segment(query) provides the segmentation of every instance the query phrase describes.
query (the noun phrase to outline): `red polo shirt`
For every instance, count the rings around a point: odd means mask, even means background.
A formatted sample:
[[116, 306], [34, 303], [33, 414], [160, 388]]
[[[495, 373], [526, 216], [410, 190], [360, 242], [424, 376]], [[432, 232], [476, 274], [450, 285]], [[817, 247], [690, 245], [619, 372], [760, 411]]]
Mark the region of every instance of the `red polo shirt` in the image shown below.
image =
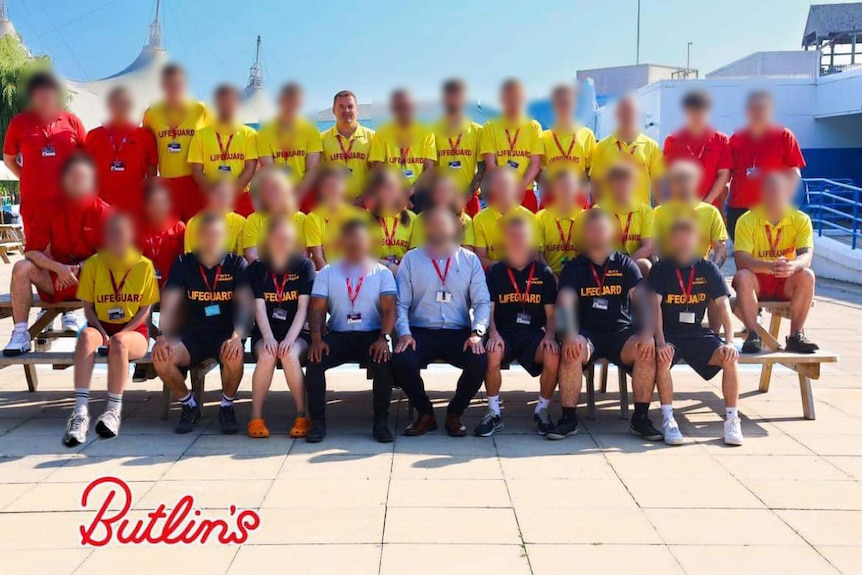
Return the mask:
[[148, 258], [153, 262], [160, 287], [164, 287], [171, 267], [176, 259], [184, 253], [184, 240], [186, 225], [180, 221], [173, 221], [160, 230], [155, 229], [144, 226], [140, 235], [140, 248], [144, 256]]
[[730, 153], [729, 136], [710, 128], [706, 132], [698, 136], [693, 135], [690, 131], [683, 129], [667, 137], [664, 144], [664, 155], [666, 164], [669, 169], [675, 162], [683, 159], [696, 161], [701, 165], [703, 172], [699, 190], [701, 198], [705, 198], [711, 190], [717, 177], [719, 169], [732, 169], [732, 158]]
[[61, 167], [67, 158], [78, 148], [83, 146], [86, 132], [80, 119], [69, 112], [63, 112], [52, 122], [44, 125], [33, 112], [27, 111], [14, 116], [8, 126], [2, 152], [9, 155], [21, 155], [21, 167], [22, 171], [20, 180], [21, 210], [25, 223], [32, 226], [36, 212], [61, 195], [59, 177]]
[[802, 169], [806, 165], [796, 137], [789, 129], [778, 126], [770, 128], [758, 138], [754, 138], [747, 129], [737, 130], [730, 139], [730, 145], [733, 164], [728, 206], [734, 208], [750, 208], [760, 202], [762, 178], [765, 174], [777, 170], [797, 168]]
[[146, 178], [149, 168], [155, 168], [158, 160], [155, 136], [147, 129], [132, 125], [111, 125], [94, 128], [87, 135], [85, 148], [93, 157], [97, 165], [98, 175], [99, 196], [111, 206], [130, 214], [140, 214], [143, 206], [143, 189], [142, 182]]
[[74, 200], [62, 197], [43, 207], [44, 212], [34, 219], [32, 227], [27, 233], [27, 251], [50, 251], [50, 256], [56, 261], [68, 265], [81, 263], [96, 252], [102, 246], [104, 222], [109, 212], [109, 206], [97, 196], [88, 197]]

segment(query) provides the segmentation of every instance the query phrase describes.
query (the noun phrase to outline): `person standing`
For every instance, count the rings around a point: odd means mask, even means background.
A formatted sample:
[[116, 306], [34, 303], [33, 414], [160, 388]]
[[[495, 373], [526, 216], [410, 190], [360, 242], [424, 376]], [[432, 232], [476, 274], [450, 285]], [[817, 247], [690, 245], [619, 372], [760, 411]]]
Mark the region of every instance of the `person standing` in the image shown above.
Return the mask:
[[[352, 91], [344, 90], [334, 94], [332, 112], [335, 117], [336, 125], [321, 134], [323, 149], [323, 162], [337, 167], [343, 171], [346, 182], [346, 192], [350, 202], [354, 202], [361, 196], [365, 183], [365, 179], [370, 167], [370, 153], [374, 131], [361, 125], [358, 120], [359, 106], [356, 95]], [[307, 213], [313, 209], [313, 205], [305, 204], [303, 211]]]
[[461, 417], [482, 384], [487, 370], [487, 358], [483, 339], [487, 331], [490, 314], [490, 298], [481, 262], [474, 253], [459, 246], [462, 225], [451, 211], [445, 208], [434, 208], [425, 212], [425, 246], [406, 253], [398, 272], [398, 311], [397, 330], [399, 337], [392, 363], [396, 383], [410, 399], [418, 417], [405, 430], [406, 436], [418, 436], [437, 429], [437, 421], [420, 372], [435, 360], [442, 360], [462, 370], [454, 395], [448, 406], [445, 428], [450, 437], [463, 437], [467, 432]]
[[373, 408], [372, 435], [379, 443], [392, 443], [393, 436], [387, 425], [393, 385], [390, 361], [393, 329], [396, 321], [396, 288], [394, 276], [386, 267], [375, 261], [371, 253], [371, 240], [364, 220], [354, 219], [341, 225], [339, 238], [343, 258], [337, 263], [327, 265], [317, 275], [312, 290], [309, 324], [311, 332], [306, 381], [312, 426], [305, 439], [308, 443], [322, 442], [327, 433], [326, 414], [326, 371], [347, 362], [357, 362], [368, 367], [373, 373]]
[[197, 130], [190, 144], [188, 161], [191, 165], [192, 174], [200, 189], [205, 190], [214, 182], [227, 179], [233, 182], [237, 197], [235, 201], [235, 211], [245, 218], [255, 210], [248, 193], [248, 186], [256, 170], [258, 161], [257, 135], [253, 128], [241, 124], [238, 118], [241, 96], [239, 89], [232, 85], [222, 84], [214, 91], [215, 118], [212, 123]]
[[587, 126], [578, 126], [575, 119], [578, 92], [574, 85], [564, 84], [555, 87], [550, 96], [555, 120], [553, 128], [545, 130], [542, 135], [544, 148], [543, 161], [543, 178], [551, 183], [560, 171], [571, 171], [579, 177], [585, 178], [590, 170], [593, 152], [597, 144], [595, 134]]
[[177, 64], [169, 64], [161, 71], [161, 86], [164, 97], [163, 101], [152, 106], [145, 111], [142, 125], [153, 133], [157, 142], [159, 175], [164, 179], [165, 185], [171, 192], [172, 204], [175, 214], [182, 222], [186, 222], [201, 210], [206, 203], [205, 190], [199, 187], [192, 174], [192, 168], [188, 161], [191, 141], [197, 131], [209, 123], [209, 113], [204, 103], [191, 98], [187, 91], [187, 79], [185, 70]]
[[20, 181], [20, 213], [26, 235], [33, 233], [45, 208], [63, 196], [61, 185], [63, 167], [68, 159], [84, 146], [86, 132], [82, 122], [77, 116], [64, 110], [64, 94], [59, 81], [54, 75], [46, 72], [33, 73], [26, 86], [27, 109], [13, 117], [7, 128], [3, 148], [3, 159], [6, 166]]

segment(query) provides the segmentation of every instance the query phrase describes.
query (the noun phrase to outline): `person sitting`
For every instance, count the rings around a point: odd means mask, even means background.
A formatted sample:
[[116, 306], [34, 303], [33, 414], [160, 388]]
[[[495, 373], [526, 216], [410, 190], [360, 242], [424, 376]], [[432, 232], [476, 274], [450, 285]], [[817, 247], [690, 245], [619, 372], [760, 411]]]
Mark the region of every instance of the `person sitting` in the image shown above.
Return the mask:
[[250, 193], [256, 208], [255, 212], [248, 216], [243, 227], [242, 247], [244, 256], [250, 264], [259, 258], [259, 247], [264, 245], [268, 234], [269, 223], [275, 219], [284, 219], [292, 223], [296, 230], [292, 247], [300, 254], [305, 253], [304, 229], [305, 215], [297, 210], [294, 193], [294, 186], [283, 168], [277, 165], [264, 165], [254, 176], [250, 185]]
[[483, 339], [487, 331], [490, 313], [489, 294], [480, 260], [474, 253], [459, 246], [462, 225], [450, 210], [437, 207], [425, 212], [425, 247], [409, 251], [402, 261], [397, 278], [398, 290], [398, 341], [393, 358], [393, 371], [397, 384], [409, 398], [417, 412], [417, 419], [406, 428], [405, 435], [418, 436], [437, 429], [437, 422], [420, 371], [436, 360], [442, 360], [463, 370], [458, 381], [455, 394], [448, 406], [445, 427], [450, 436], [461, 437], [466, 435], [466, 427], [462, 424], [461, 417], [483, 382], [487, 368], [487, 360]]
[[587, 194], [587, 181], [585, 177], [570, 170], [558, 170], [550, 182], [550, 206], [540, 211], [537, 215], [538, 224], [541, 232], [540, 242], [544, 261], [550, 265], [553, 272], [558, 276], [566, 263], [574, 258], [578, 252], [577, 244], [580, 235], [578, 227], [579, 219], [588, 205]]
[[161, 178], [151, 178], [146, 181], [144, 187], [142, 222], [138, 236], [139, 249], [153, 264], [160, 289], [164, 287], [171, 267], [178, 257], [184, 252], [186, 226], [175, 214], [172, 203], [172, 196], [169, 189]]
[[228, 253], [237, 254], [242, 254], [243, 237], [246, 218], [233, 211], [236, 198], [235, 186], [233, 182], [228, 179], [223, 179], [215, 182], [207, 188], [207, 206], [187, 222], [184, 243], [185, 252], [192, 252], [196, 250], [199, 234], [198, 229], [205, 215], [214, 215], [224, 220], [226, 229], [224, 250]]
[[134, 226], [129, 216], [122, 213], [115, 213], [106, 220], [104, 248], [84, 262], [78, 284], [78, 296], [84, 303], [84, 311], [88, 324], [77, 338], [74, 365], [74, 381], [75, 407], [67, 423], [62, 443], [70, 448], [86, 442], [90, 419], [88, 406], [91, 382], [97, 353], [108, 357], [107, 378], [107, 407], [96, 423], [96, 433], [103, 438], [112, 438], [118, 435], [120, 427], [123, 395], [129, 374], [129, 363], [142, 357], [147, 353], [149, 342], [147, 322], [152, 306], [159, 301], [159, 288], [152, 262], [141, 254], [134, 245]]
[[[62, 194], [60, 198], [43, 206], [44, 216], [32, 219], [32, 227], [27, 228], [27, 239], [23, 258], [13, 265], [10, 286], [14, 327], [10, 341], [2, 352], [6, 356], [16, 356], [31, 351], [31, 342], [27, 321], [33, 302], [33, 287], [43, 302], [54, 303], [76, 300], [81, 263], [95, 253], [102, 243], [102, 228], [109, 209], [106, 203], [96, 196], [95, 169], [92, 158], [81, 152], [69, 157], [60, 172]], [[62, 315], [62, 330], [76, 334], [79, 328], [75, 315], [68, 311]]]
[[786, 339], [786, 351], [798, 353], [813, 353], [819, 349], [818, 345], [808, 339], [803, 331], [815, 293], [815, 275], [811, 267], [814, 245], [811, 218], [791, 204], [798, 179], [796, 173], [773, 172], [764, 178], [761, 204], [739, 218], [734, 249], [734, 256], [738, 270], [733, 279], [741, 318], [749, 334], [742, 348], [743, 353], [761, 352], [762, 342], [757, 330], [757, 317], [760, 301], [790, 301], [790, 334]]
[[304, 235], [307, 248], [317, 270], [322, 269], [326, 264], [336, 261], [339, 256], [338, 248], [341, 225], [353, 219], [368, 219], [367, 211], [353, 204], [348, 195], [347, 178], [343, 169], [333, 165], [325, 165], [320, 171], [316, 187], [318, 198], [317, 207], [306, 216], [304, 223]]
[[527, 221], [521, 218], [514, 218], [505, 222], [503, 230], [506, 258], [487, 269], [487, 280], [491, 301], [491, 316], [486, 346], [488, 361], [485, 383], [489, 410], [473, 432], [479, 437], [488, 437], [503, 429], [499, 395], [502, 384], [501, 366], [509, 364], [516, 360], [533, 377], [539, 376], [539, 397], [534, 412], [534, 425], [539, 435], [545, 436], [553, 427], [549, 416], [548, 407], [556, 389], [559, 364], [559, 348], [556, 338], [554, 307], [557, 295], [556, 279], [550, 267], [538, 260], [534, 240], [531, 236], [534, 231]]
[[519, 203], [520, 187], [518, 173], [512, 168], [504, 166], [490, 169], [487, 173], [482, 185], [482, 189], [488, 202], [488, 206], [478, 213], [473, 220], [475, 246], [474, 250], [486, 268], [496, 261], [503, 259], [505, 255], [500, 225], [507, 219], [516, 216], [525, 218], [536, 228], [534, 236], [538, 248], [541, 236], [535, 214]]
[[161, 334], [156, 340], [152, 353], [155, 370], [166, 386], [181, 403], [182, 411], [175, 431], [182, 434], [191, 432], [201, 417], [201, 408], [193, 394], [188, 391], [185, 380], [187, 370], [207, 360], [217, 360], [220, 364], [222, 391], [218, 421], [224, 434], [236, 434], [239, 429], [233, 404], [243, 373], [244, 338], [252, 317], [251, 295], [248, 288], [247, 265], [242, 257], [225, 252], [228, 230], [225, 218], [213, 213], [204, 213], [200, 217], [196, 231], [195, 250], [179, 257], [172, 267], [162, 298], [160, 317]]
[[394, 438], [388, 426], [389, 408], [391, 401], [393, 381], [390, 363], [392, 336], [396, 320], [396, 288], [394, 276], [387, 268], [374, 260], [366, 219], [352, 219], [341, 225], [339, 242], [343, 257], [339, 262], [327, 265], [317, 275], [312, 290], [309, 318], [311, 336], [306, 377], [309, 411], [313, 424], [306, 437], [308, 443], [322, 442], [327, 433], [326, 416], [326, 371], [347, 362], [357, 362], [368, 367], [373, 373], [373, 408], [372, 435], [379, 443], [391, 443]]
[[[428, 187], [415, 195], [414, 200], [424, 211], [436, 207], [442, 207], [451, 210], [458, 218], [462, 225], [463, 231], [461, 241], [462, 246], [472, 250], [475, 244], [472, 218], [466, 213], [465, 202], [469, 197], [459, 192], [458, 180], [449, 173], [437, 173], [430, 178]], [[411, 236], [411, 248], [424, 246], [424, 217], [421, 211], [414, 221]]]
[[373, 170], [364, 194], [365, 202], [373, 219], [371, 230], [374, 256], [394, 274], [397, 274], [398, 266], [404, 255], [410, 248], [412, 232], [416, 216], [409, 208], [409, 192], [406, 181], [400, 173], [386, 167], [378, 167]]
[[[662, 433], [654, 427], [647, 414], [655, 384], [655, 362], [654, 321], [647, 316], [654, 307], [649, 291], [640, 286], [642, 278], [639, 268], [630, 257], [614, 250], [615, 236], [613, 217], [601, 208], [588, 211], [584, 219], [584, 248], [580, 255], [566, 265], [561, 273], [556, 311], [556, 320], [562, 344], [559, 385], [563, 416], [547, 437], [555, 440], [562, 439], [579, 431], [576, 410], [584, 367], [602, 357], [631, 374], [635, 408], [630, 424], [630, 433], [651, 441], [662, 440]], [[636, 304], [640, 316], [635, 323], [632, 318], [632, 303]]]
[[301, 363], [307, 358], [310, 337], [305, 328], [310, 296], [315, 276], [314, 263], [296, 253], [297, 231], [293, 223], [283, 217], [269, 220], [262, 256], [251, 264], [248, 271], [250, 285], [255, 301], [256, 322], [252, 332], [251, 348], [258, 360], [252, 378], [252, 417], [248, 424], [248, 435], [253, 438], [269, 438], [269, 431], [263, 419], [263, 404], [271, 384], [276, 366], [280, 362], [296, 408], [296, 417], [289, 436], [296, 438], [306, 437], [312, 421], [306, 416], [306, 395]]
[[638, 176], [636, 170], [627, 163], [620, 163], [607, 170], [604, 192], [600, 206], [614, 217], [617, 230], [616, 250], [631, 257], [638, 266], [642, 274], [647, 274], [652, 264], [651, 259], [654, 255], [653, 236], [654, 213], [649, 204], [639, 202], [636, 195]]
[[[683, 444], [683, 437], [673, 416], [672, 404], [673, 388], [670, 370], [677, 361], [684, 361], [699, 375], [707, 381], [722, 371], [722, 390], [726, 407], [726, 418], [724, 426], [724, 442], [729, 445], [742, 445], [744, 440], [737, 409], [738, 395], [738, 353], [732, 342], [733, 330], [728, 288], [716, 264], [705, 259], [701, 251], [700, 224], [695, 217], [677, 219], [670, 229], [668, 240], [668, 253], [651, 270], [648, 281], [658, 303], [656, 327], [657, 384], [663, 419], [664, 442], [670, 445]], [[708, 305], [713, 302], [710, 313], [717, 309], [720, 323], [723, 327], [725, 338], [721, 339], [716, 332], [702, 324]]]

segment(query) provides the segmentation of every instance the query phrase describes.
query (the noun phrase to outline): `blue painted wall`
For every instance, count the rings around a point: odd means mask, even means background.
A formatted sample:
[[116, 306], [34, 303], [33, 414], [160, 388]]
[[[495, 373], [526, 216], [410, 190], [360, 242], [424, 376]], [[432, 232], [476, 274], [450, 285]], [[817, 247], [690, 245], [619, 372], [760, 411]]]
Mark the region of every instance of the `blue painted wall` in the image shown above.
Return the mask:
[[816, 149], [802, 149], [807, 164], [803, 172], [803, 177], [812, 178], [848, 178], [853, 180], [857, 185], [862, 183], [862, 148], [820, 148]]

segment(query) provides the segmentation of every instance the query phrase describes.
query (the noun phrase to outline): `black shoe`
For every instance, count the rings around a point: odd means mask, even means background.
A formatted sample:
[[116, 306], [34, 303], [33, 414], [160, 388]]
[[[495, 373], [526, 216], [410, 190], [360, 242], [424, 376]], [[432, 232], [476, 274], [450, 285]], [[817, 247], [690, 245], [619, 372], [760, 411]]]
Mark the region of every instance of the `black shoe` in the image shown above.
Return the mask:
[[481, 421], [474, 429], [474, 435], [481, 437], [490, 437], [495, 433], [503, 430], [504, 427], [501, 415], [496, 414], [494, 411], [489, 409]]
[[223, 434], [233, 435], [238, 433], [239, 427], [235, 412], [233, 406], [221, 406], [219, 410], [219, 421]]
[[388, 416], [375, 416], [373, 424], [372, 434], [375, 440], [380, 443], [393, 443], [394, 438], [392, 433], [388, 426]]
[[796, 353], [801, 353], [808, 354], [813, 353], [819, 350], [819, 346], [808, 339], [802, 331], [786, 337], [786, 351]]
[[201, 411], [198, 405], [193, 406], [183, 404], [179, 421], [175, 429], [175, 432], [181, 434], [190, 433], [201, 418]]
[[552, 422], [547, 408], [542, 408], [539, 413], [534, 413], [533, 418], [534, 427], [538, 435], [545, 436], [549, 433], [554, 430], [555, 426]]
[[307, 434], [305, 439], [307, 443], [319, 443], [323, 441], [326, 435], [326, 422], [313, 420], [311, 428]]
[[133, 382], [147, 382], [147, 366], [139, 364], [135, 364], [132, 379]]
[[658, 441], [663, 439], [663, 433], [659, 430], [655, 428], [649, 418], [645, 417], [640, 419], [632, 419], [630, 426], [630, 434], [637, 435], [645, 439], [651, 441]]
[[564, 416], [558, 421], [557, 425], [546, 434], [547, 439], [554, 440], [561, 440], [569, 436], [574, 435], [578, 432], [579, 428], [578, 422], [576, 418], [569, 418]]
[[754, 354], [762, 352], [762, 340], [756, 331], [750, 331], [740, 351], [745, 354]]

